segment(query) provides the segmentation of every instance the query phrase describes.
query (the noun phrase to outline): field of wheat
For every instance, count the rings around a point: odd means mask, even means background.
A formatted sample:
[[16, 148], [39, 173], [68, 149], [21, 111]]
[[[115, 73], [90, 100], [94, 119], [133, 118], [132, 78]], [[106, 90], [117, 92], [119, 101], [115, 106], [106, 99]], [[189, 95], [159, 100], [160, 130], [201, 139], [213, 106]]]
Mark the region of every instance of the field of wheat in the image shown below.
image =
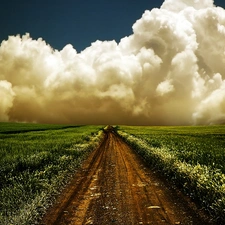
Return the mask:
[[225, 144], [225, 126], [201, 126], [173, 127], [161, 126], [155, 127], [122, 126], [118, 127], [117, 126], [118, 132], [135, 151], [142, 156], [149, 166], [158, 170], [166, 176], [170, 180], [183, 189], [183, 191], [200, 204], [212, 215], [215, 220], [220, 221], [225, 221]]
[[0, 218], [1, 224], [34, 224], [51, 204], [54, 200], [54, 196], [58, 194], [62, 188], [73, 174], [87, 154], [96, 147], [101, 137], [101, 126], [74, 126], [50, 125], [11, 123], [0, 123], [0, 200]]

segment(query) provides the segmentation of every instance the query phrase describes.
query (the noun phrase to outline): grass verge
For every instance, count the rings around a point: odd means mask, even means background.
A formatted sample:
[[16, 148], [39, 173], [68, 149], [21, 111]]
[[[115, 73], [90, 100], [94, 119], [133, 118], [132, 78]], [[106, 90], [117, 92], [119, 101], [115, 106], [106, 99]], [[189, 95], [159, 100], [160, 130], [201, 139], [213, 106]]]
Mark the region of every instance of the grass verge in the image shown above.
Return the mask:
[[[157, 139], [153, 141], [155, 146], [154, 148], [152, 143], [150, 143], [151, 135], [147, 135], [147, 130], [143, 131], [144, 135], [142, 137], [137, 130], [132, 132], [127, 128], [121, 128], [118, 132], [121, 137], [140, 155], [141, 155], [146, 162], [150, 167], [155, 168], [165, 175], [170, 180], [171, 180], [184, 190], [184, 192], [200, 203], [203, 208], [207, 211], [218, 224], [225, 224], [225, 176], [221, 169], [216, 168], [205, 164], [201, 164], [197, 162], [186, 160], [179, 155], [176, 151], [167, 144], [161, 140], [161, 142], [156, 144]], [[185, 154], [187, 154], [188, 149], [185, 146], [186, 150]], [[124, 130], [128, 129], [128, 132], [124, 132]], [[225, 154], [221, 150], [220, 154]], [[157, 134], [162, 135], [162, 132]], [[174, 140], [178, 141], [176, 137]], [[135, 129], [141, 129], [140, 127]], [[171, 141], [171, 135], [170, 137], [170, 143]], [[137, 134], [138, 137], [134, 136]], [[133, 135], [129, 133], [134, 133]], [[180, 151], [183, 150], [179, 148]], [[206, 156], [203, 154], [204, 158]], [[209, 157], [209, 161], [211, 160]]]
[[[34, 127], [30, 126], [30, 128], [25, 125], [17, 124], [11, 124], [6, 130], [6, 126], [0, 128], [0, 200], [0, 220], [2, 225], [7, 225], [11, 224], [16, 225], [38, 224], [39, 219], [50, 205], [54, 202], [55, 198], [70, 179], [83, 160], [100, 142], [102, 135], [102, 127], [98, 126], [65, 127], [67, 128], [51, 126], [47, 128], [42, 126], [39, 131], [33, 131]], [[20, 131], [17, 126], [25, 126], [25, 128]]]

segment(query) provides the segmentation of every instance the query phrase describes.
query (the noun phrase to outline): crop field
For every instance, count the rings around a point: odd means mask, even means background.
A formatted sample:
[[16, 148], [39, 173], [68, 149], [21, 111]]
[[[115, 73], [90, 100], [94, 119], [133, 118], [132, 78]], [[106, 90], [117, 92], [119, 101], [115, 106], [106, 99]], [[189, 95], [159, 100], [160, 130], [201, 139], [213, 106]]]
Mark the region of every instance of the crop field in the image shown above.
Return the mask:
[[0, 214], [0, 218], [1, 224], [35, 224], [46, 209], [51, 205], [54, 198], [59, 192], [89, 152], [94, 149], [99, 142], [102, 136], [102, 126], [76, 126], [48, 125], [17, 123], [0, 123]]
[[143, 157], [147, 164], [151, 167], [161, 171], [170, 180], [171, 180], [183, 189], [183, 191], [193, 198], [209, 212], [216, 221], [221, 222], [225, 222], [225, 138], [225, 126], [189, 126], [185, 127], [167, 126], [144, 127], [132, 126], [121, 126], [117, 128], [119, 133], [128, 144], [132, 146], [134, 150]]

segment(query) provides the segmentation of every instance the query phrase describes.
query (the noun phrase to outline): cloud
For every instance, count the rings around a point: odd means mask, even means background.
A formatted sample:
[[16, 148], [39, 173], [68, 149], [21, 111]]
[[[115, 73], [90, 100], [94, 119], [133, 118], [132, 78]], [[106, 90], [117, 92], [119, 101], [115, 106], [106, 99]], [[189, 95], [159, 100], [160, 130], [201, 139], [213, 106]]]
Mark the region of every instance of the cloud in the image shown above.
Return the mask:
[[212, 8], [213, 6], [213, 0], [177, 0], [165, 0], [161, 7], [163, 9], [167, 9], [167, 10], [175, 12], [175, 13], [180, 12], [188, 8], [189, 7], [193, 8], [197, 10], [199, 10], [207, 8]]
[[7, 121], [9, 119], [7, 114], [9, 109], [12, 107], [13, 103], [14, 96], [14, 92], [13, 92], [11, 83], [10, 83], [6, 81], [0, 81], [0, 94], [1, 98], [0, 111], [0, 115], [1, 121]]
[[197, 1], [193, 0], [165, 0], [160, 9], [146, 10], [140, 19], [135, 22], [132, 35], [122, 38], [120, 42], [110, 41], [96, 41], [78, 54], [72, 45], [68, 44], [61, 51], [54, 49], [42, 39], [33, 40], [29, 34], [12, 36], [2, 42], [0, 48], [0, 121], [20, 121], [46, 123], [101, 124], [159, 125], [204, 124], [225, 123], [225, 51], [224, 47], [225, 31], [225, 10], [214, 5], [212, 0]]

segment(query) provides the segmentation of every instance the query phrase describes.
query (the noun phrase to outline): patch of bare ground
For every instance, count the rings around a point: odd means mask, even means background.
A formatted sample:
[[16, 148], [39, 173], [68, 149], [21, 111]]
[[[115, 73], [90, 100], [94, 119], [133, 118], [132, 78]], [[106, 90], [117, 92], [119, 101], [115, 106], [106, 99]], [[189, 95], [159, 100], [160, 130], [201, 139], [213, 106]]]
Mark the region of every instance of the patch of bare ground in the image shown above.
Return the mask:
[[84, 163], [81, 169], [75, 176], [73, 180], [67, 187], [59, 198], [55, 205], [50, 209], [44, 217], [41, 223], [43, 225], [79, 225], [83, 224], [106, 225], [114, 224], [121, 225], [137, 225], [142, 224], [165, 225], [174, 225], [178, 224], [187, 225], [213, 225], [200, 209], [186, 196], [183, 195], [180, 191], [175, 189], [164, 179], [146, 167], [142, 161], [118, 135], [114, 133], [112, 129], [108, 129], [105, 133], [105, 138], [101, 144], [89, 157]]

